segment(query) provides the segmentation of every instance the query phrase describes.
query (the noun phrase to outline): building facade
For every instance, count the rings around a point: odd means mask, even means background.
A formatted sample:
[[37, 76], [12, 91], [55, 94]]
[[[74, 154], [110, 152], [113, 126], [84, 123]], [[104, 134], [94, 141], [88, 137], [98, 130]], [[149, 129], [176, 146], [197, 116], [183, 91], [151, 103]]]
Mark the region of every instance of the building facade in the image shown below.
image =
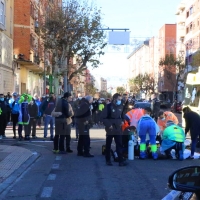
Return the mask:
[[[159, 37], [159, 53], [158, 58], [160, 62], [160, 59], [165, 59], [165, 56], [168, 55], [173, 55], [175, 59], [176, 57], [176, 24], [164, 24], [161, 28], [160, 27], [158, 39]], [[176, 66], [159, 66], [158, 73], [158, 92], [163, 94], [164, 95], [164, 99], [167, 100], [173, 101], [174, 97], [174, 93], [176, 90]]]
[[13, 1], [11, 0], [0, 0], [0, 93], [4, 93], [5, 94], [8, 92], [13, 92], [14, 88], [13, 89], [14, 77], [15, 77], [14, 73], [13, 56]]

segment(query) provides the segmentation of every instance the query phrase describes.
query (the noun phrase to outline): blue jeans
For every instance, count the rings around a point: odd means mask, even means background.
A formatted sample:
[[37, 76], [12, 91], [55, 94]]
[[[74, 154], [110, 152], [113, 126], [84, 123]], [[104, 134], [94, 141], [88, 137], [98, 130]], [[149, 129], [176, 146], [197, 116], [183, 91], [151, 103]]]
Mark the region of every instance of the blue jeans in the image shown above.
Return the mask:
[[49, 123], [50, 125], [50, 134], [52, 138], [54, 136], [53, 131], [54, 133], [54, 118], [52, 116], [48, 115], [46, 115], [44, 121], [44, 137], [47, 137], [47, 131]]

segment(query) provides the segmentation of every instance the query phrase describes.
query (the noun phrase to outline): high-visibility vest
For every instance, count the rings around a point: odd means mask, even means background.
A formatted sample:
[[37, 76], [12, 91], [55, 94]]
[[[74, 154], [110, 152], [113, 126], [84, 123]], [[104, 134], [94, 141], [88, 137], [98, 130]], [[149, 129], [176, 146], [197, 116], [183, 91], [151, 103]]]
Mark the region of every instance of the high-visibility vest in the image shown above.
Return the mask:
[[135, 109], [130, 110], [127, 114], [126, 112], [126, 116], [129, 118], [130, 122], [130, 126], [135, 126], [137, 129], [138, 122], [140, 118], [144, 115], [144, 109], [137, 108]]

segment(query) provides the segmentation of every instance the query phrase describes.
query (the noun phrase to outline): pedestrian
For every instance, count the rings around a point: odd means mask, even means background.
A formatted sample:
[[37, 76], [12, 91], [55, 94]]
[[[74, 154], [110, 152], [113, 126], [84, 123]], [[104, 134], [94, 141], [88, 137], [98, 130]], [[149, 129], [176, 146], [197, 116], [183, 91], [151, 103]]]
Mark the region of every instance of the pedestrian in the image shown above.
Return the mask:
[[9, 101], [11, 98], [10, 92], [8, 92], [5, 98], [5, 99], [7, 106], [7, 124], [9, 125], [11, 121], [11, 110], [9, 105]]
[[155, 94], [153, 99], [152, 102], [152, 113], [154, 118], [156, 122], [157, 123], [159, 111], [160, 111], [160, 99], [159, 101], [158, 96], [159, 95]]
[[9, 105], [11, 109], [11, 115], [13, 130], [13, 135], [14, 133], [13, 139], [16, 139], [16, 127], [18, 122], [19, 114], [19, 103], [18, 105], [19, 98], [17, 93], [15, 91], [13, 94], [12, 92], [12, 97], [9, 101]]
[[25, 138], [23, 139], [27, 140], [30, 140], [28, 128], [28, 124], [29, 124], [30, 117], [28, 109], [28, 105], [32, 99], [32, 96], [25, 93], [23, 94], [22, 94], [18, 102], [19, 106], [19, 111], [18, 128], [19, 140], [22, 140], [23, 136], [22, 138], [22, 130], [24, 126]]
[[123, 94], [123, 95], [122, 99], [123, 111], [122, 115], [125, 116], [125, 114], [131, 110], [132, 108], [131, 104], [129, 103], [128, 96], [127, 94]]
[[102, 112], [101, 118], [105, 126], [106, 134], [106, 151], [105, 155], [106, 163], [108, 166], [112, 166], [111, 157], [110, 152], [111, 154], [111, 146], [113, 138], [114, 138], [116, 146], [116, 150], [118, 155], [119, 161], [119, 166], [126, 166], [127, 164], [128, 163], [124, 162], [122, 154], [123, 149], [122, 142], [122, 130], [123, 120], [122, 118], [123, 106], [121, 102], [121, 95], [117, 93], [116, 92], [113, 96], [111, 103], [106, 105]]
[[37, 93], [35, 93], [34, 96], [34, 101], [36, 104], [38, 108], [38, 112], [36, 122], [36, 126], [37, 124], [38, 128], [41, 128], [41, 114], [39, 109], [41, 104], [41, 102], [39, 98]]
[[54, 118], [51, 114], [55, 107], [55, 105], [56, 103], [54, 98], [52, 94], [50, 94], [49, 97], [48, 97], [41, 103], [40, 108], [40, 112], [43, 113], [44, 121], [44, 138], [47, 138], [47, 132], [49, 124], [50, 124], [50, 140], [53, 141], [54, 135]]
[[62, 98], [57, 100], [57, 103], [55, 108], [51, 114], [54, 118], [55, 116], [55, 132], [54, 143], [54, 147], [53, 152], [55, 153], [66, 154], [66, 151], [64, 147], [64, 141], [69, 128], [70, 124], [67, 124], [67, 118], [71, 117], [72, 116], [72, 112], [71, 114], [69, 108], [69, 104], [67, 101], [68, 96], [69, 98], [69, 94], [67, 91]]
[[4, 94], [0, 94], [0, 139], [4, 138], [2, 137], [5, 136], [5, 132], [7, 124], [7, 104], [4, 97]]
[[38, 107], [34, 99], [34, 97], [31, 102], [28, 105], [28, 109], [30, 117], [30, 120], [28, 126], [28, 135], [30, 138], [30, 134], [34, 140], [35, 139], [37, 138], [36, 135], [36, 126], [38, 114]]
[[175, 116], [172, 112], [168, 111], [163, 112], [165, 111], [160, 111], [158, 115], [158, 118], [157, 123], [161, 131], [163, 131], [166, 127], [167, 120], [168, 121], [170, 120], [174, 122], [174, 124], [178, 124], [178, 120], [176, 116]]
[[186, 123], [185, 130], [185, 134], [187, 134], [189, 130], [190, 132], [192, 144], [191, 142], [191, 154], [189, 158], [192, 159], [194, 159], [194, 154], [196, 147], [198, 139], [199, 137], [200, 139], [200, 118], [199, 114], [193, 111], [188, 107], [184, 107], [183, 110], [183, 117], [185, 120], [185, 125]]
[[[74, 102], [74, 107], [73, 105], [74, 109], [74, 113], [76, 113], [76, 111], [80, 105], [80, 103], [82, 99], [82, 96], [79, 92], [78, 97]], [[75, 129], [76, 137], [75, 141], [78, 141], [79, 135], [78, 125], [76, 121], [76, 117], [75, 120]]]
[[151, 150], [153, 159], [155, 160], [158, 158], [156, 140], [156, 136], [159, 131], [159, 129], [156, 123], [153, 118], [150, 117], [151, 111], [152, 113], [151, 108], [148, 107], [144, 108], [144, 116], [142, 116], [138, 122], [137, 131], [140, 138], [141, 139], [140, 144], [140, 159], [144, 159], [147, 157], [146, 152], [146, 140], [149, 140], [147, 139], [149, 136], [151, 146]]
[[69, 117], [66, 118], [67, 123], [66, 128], [66, 132], [65, 136], [66, 142], [66, 152], [71, 153], [73, 152], [73, 149], [72, 151], [70, 147], [71, 137], [71, 132], [72, 124], [71, 126], [72, 122], [72, 118], [74, 115], [73, 109], [70, 103], [72, 101], [72, 97], [71, 93], [67, 92], [64, 95], [64, 97], [68, 103], [69, 111]]
[[184, 156], [183, 158], [184, 148], [185, 134], [182, 128], [175, 124], [173, 121], [169, 120], [168, 120], [166, 124], [166, 128], [164, 129], [162, 137], [161, 150], [165, 152], [166, 155], [168, 159], [172, 158], [171, 151], [173, 149], [175, 149], [175, 153], [176, 157], [180, 160], [183, 160]]
[[89, 131], [91, 124], [91, 110], [90, 110], [92, 102], [93, 102], [93, 97], [88, 95], [83, 98], [82, 99], [79, 106], [76, 111], [75, 116], [78, 127], [79, 132], [78, 147], [77, 145], [78, 156], [90, 157], [94, 157], [94, 155], [90, 154], [90, 138]]

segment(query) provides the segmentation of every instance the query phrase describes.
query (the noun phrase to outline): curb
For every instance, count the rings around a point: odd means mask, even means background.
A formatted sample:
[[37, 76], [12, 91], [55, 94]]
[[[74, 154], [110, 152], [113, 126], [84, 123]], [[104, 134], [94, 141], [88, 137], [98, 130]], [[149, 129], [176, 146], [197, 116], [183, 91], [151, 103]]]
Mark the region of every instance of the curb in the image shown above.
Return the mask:
[[20, 179], [22, 175], [26, 173], [29, 168], [40, 156], [41, 155], [36, 152], [32, 152], [32, 156], [29, 158], [16, 170], [4, 181], [0, 184], [0, 193], [1, 197], [6, 194], [7, 194], [8, 190]]

